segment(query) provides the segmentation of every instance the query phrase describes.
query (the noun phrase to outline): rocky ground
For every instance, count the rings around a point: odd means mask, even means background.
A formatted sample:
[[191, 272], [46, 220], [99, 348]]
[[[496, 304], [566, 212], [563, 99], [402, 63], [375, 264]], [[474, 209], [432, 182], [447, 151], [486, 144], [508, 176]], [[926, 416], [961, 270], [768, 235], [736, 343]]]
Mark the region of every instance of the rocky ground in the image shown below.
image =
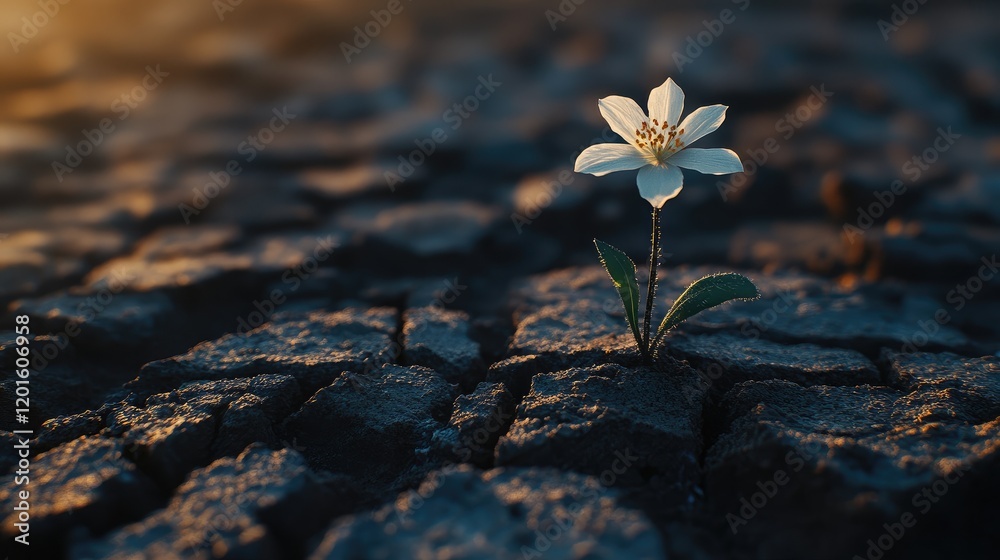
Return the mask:
[[[0, 95], [0, 233], [0, 444], [0, 510], [5, 554], [18, 558], [16, 429], [30, 429], [30, 551], [35, 558], [520, 558], [789, 559], [812, 558], [992, 558], [1000, 485], [1000, 290], [995, 289], [1000, 247], [1000, 85], [995, 6], [927, 3], [888, 33], [879, 29], [894, 8], [869, 3], [761, 5], [738, 1], [670, 7], [633, 3], [409, 4], [356, 54], [343, 48], [384, 4], [341, 9], [303, 0], [280, 8], [238, 3], [144, 6], [110, 0], [89, 11], [70, 3], [12, 54]], [[743, 157], [748, 172], [730, 178], [687, 174], [685, 191], [665, 207], [659, 310], [701, 275], [731, 269], [753, 278], [763, 297], [706, 311], [671, 333], [652, 367], [640, 363], [611, 282], [599, 266], [590, 239], [599, 236], [641, 261], [648, 250], [648, 207], [626, 174], [597, 178], [570, 174], [575, 153], [603, 134], [595, 99], [614, 93], [640, 98], [670, 75], [686, 90], [688, 106], [728, 103], [728, 121], [703, 146], [731, 146]], [[16, 316], [30, 316], [32, 367], [29, 422], [16, 424]], [[463, 117], [455, 111], [483, 82], [500, 84]], [[38, 7], [27, 1], [8, 10], [11, 30]], [[688, 46], [706, 28], [713, 39], [699, 50]], [[95, 145], [75, 166], [68, 152]], [[734, 19], [710, 33], [727, 8]], [[114, 125], [94, 142], [104, 118]]]

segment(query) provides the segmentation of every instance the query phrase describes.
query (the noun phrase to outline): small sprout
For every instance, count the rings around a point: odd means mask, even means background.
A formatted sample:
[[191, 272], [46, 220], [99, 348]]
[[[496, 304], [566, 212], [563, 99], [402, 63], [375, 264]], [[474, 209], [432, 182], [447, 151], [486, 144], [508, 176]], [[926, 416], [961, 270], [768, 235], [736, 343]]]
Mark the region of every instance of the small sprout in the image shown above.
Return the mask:
[[[655, 295], [660, 232], [659, 215], [664, 202], [678, 196], [683, 187], [682, 168], [715, 175], [743, 172], [743, 165], [736, 153], [726, 148], [688, 148], [690, 144], [717, 129], [724, 121], [727, 105], [702, 106], [680, 121], [685, 94], [670, 78], [650, 92], [648, 103], [648, 117], [633, 99], [612, 95], [599, 100], [599, 110], [612, 129], [629, 144], [598, 144], [585, 149], [576, 160], [575, 171], [600, 176], [613, 172], [638, 169], [637, 184], [640, 195], [652, 205], [652, 231], [645, 315], [640, 329], [638, 314], [640, 296], [635, 264], [621, 251], [595, 238], [595, 243], [601, 260], [624, 304], [627, 322], [645, 361], [650, 362], [662, 338], [669, 330], [697, 313], [731, 300], [756, 299], [760, 294], [752, 281], [742, 275], [729, 273], [707, 276], [691, 284], [671, 306], [652, 339], [651, 326]], [[657, 130], [667, 130], [666, 136]]]

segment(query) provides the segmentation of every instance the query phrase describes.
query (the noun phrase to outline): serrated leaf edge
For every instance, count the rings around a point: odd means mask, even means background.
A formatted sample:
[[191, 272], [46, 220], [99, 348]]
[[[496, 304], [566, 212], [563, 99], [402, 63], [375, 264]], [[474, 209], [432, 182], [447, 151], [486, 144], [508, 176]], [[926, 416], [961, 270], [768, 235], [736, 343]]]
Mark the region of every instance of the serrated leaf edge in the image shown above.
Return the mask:
[[[615, 288], [621, 299], [626, 312], [626, 320], [637, 343], [641, 349], [641, 337], [638, 322], [638, 313], [640, 300], [640, 296], [638, 288], [638, 282], [635, 276], [636, 267], [634, 263], [624, 252], [609, 244], [595, 238], [594, 240], [602, 266], [611, 278]], [[632, 278], [635, 283], [634, 294], [632, 285], [628, 286], [629, 297], [630, 301], [634, 301], [634, 319], [630, 320], [629, 309], [626, 303], [621, 289], [621, 285], [614, 277], [608, 268], [604, 253], [601, 248], [602, 245], [611, 250], [611, 254], [615, 254], [619, 255], [626, 260], [632, 271]]]
[[756, 294], [752, 297], [735, 297], [710, 307], [704, 309], [699, 312], [714, 308], [714, 307], [735, 301], [754, 301], [761, 298], [760, 290], [750, 278], [742, 274], [731, 272], [718, 272], [720, 273], [710, 274], [702, 277], [688, 285], [682, 293], [675, 300], [671, 305], [658, 328], [654, 338], [654, 342], [651, 346], [655, 348], [662, 337], [667, 332], [689, 318], [689, 317], [667, 326], [667, 322], [678, 303], [684, 300], [690, 290], [704, 280], [713, 277], [733, 275], [739, 276], [745, 279], [754, 287]]

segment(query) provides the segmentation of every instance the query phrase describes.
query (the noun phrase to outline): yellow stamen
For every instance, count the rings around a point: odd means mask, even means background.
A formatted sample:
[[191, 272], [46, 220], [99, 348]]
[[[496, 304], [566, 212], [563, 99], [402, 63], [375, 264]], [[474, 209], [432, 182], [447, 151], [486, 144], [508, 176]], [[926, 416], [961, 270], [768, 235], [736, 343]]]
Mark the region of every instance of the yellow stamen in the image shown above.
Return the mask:
[[666, 159], [683, 148], [684, 144], [681, 139], [684, 129], [677, 130], [677, 125], [671, 125], [666, 122], [660, 123], [658, 119], [651, 119], [651, 121], [643, 121], [639, 128], [635, 130], [636, 136], [635, 145], [641, 149], [652, 164], [657, 165], [663, 164]]

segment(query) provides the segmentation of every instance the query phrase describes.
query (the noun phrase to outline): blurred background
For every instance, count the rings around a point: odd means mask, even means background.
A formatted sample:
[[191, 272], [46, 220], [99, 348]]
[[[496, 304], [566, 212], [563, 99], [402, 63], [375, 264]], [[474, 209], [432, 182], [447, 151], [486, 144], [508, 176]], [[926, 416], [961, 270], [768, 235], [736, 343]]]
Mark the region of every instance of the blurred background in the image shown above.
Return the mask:
[[[728, 104], [727, 122], [695, 146], [732, 148], [744, 162], [746, 173], [719, 177], [685, 171], [685, 189], [664, 207], [661, 280], [676, 294], [683, 268], [740, 271], [755, 279], [805, 292], [767, 339], [861, 348], [872, 361], [889, 345], [984, 355], [1000, 349], [1000, 3], [968, 0], [786, 1], [521, 0], [458, 2], [439, 0], [283, 0], [3, 0], [0, 12], [0, 346], [0, 405], [14, 409], [14, 315], [29, 314], [34, 335], [30, 423], [0, 418], [0, 436], [13, 443], [12, 428], [36, 429], [33, 451], [55, 447], [51, 433], [101, 429], [102, 417], [57, 418], [136, 398], [125, 385], [146, 363], [180, 354], [200, 342], [258, 327], [278, 312], [386, 305], [400, 310], [437, 304], [470, 312], [470, 331], [486, 366], [503, 358], [515, 325], [516, 287], [531, 275], [573, 266], [590, 266], [535, 283], [554, 293], [602, 277], [592, 238], [619, 246], [644, 268], [649, 248], [649, 204], [638, 195], [633, 171], [598, 178], [571, 172], [579, 151], [597, 142], [619, 142], [598, 113], [598, 98], [624, 94], [645, 107], [649, 91], [671, 76], [685, 91], [685, 114], [702, 105]], [[919, 446], [888, 438], [873, 448], [899, 464], [871, 467], [878, 492], [849, 493], [867, 474], [830, 493], [859, 512], [923, 476], [923, 459], [950, 463], [951, 436], [937, 421], [968, 422], [954, 403], [974, 409], [993, 392], [959, 387], [943, 376], [937, 393], [899, 400], [921, 417]], [[978, 494], [926, 521], [937, 530], [905, 546], [928, 556], [935, 541], [951, 555], [965, 534], [976, 548], [990, 532]], [[811, 502], [786, 517], [823, 530], [836, 551], [846, 527]], [[720, 310], [722, 324], [748, 326], [778, 316], [767, 300]], [[541, 315], [522, 338], [571, 325]], [[814, 352], [776, 345], [792, 364], [809, 363]], [[987, 435], [961, 436], [961, 445], [992, 451]], [[865, 466], [867, 456], [848, 448], [839, 461]], [[788, 272], [815, 275], [807, 282], [766, 280]], [[704, 536], [714, 549], [730, 542], [724, 529]], [[623, 313], [607, 282], [606, 315]], [[563, 348], [570, 336], [549, 342], [539, 335], [539, 348]], [[671, 527], [672, 552], [690, 542]], [[306, 330], [289, 344], [311, 345], [315, 338]], [[67, 524], [49, 526], [50, 534], [71, 534]], [[13, 466], [13, 453], [0, 457], [0, 470]], [[581, 348], [597, 340], [584, 327]], [[596, 312], [600, 337], [609, 318]], [[991, 472], [993, 455], [976, 464]], [[582, 307], [596, 306], [592, 289]]]
[[[827, 277], [848, 289], [871, 282], [900, 282], [941, 299], [1000, 249], [1000, 41], [998, 4], [939, 0], [883, 2], [651, 2], [590, 0], [477, 2], [379, 0], [360, 2], [197, 0], [134, 3], [117, 0], [5, 0], [0, 11], [0, 159], [0, 304], [41, 314], [120, 284], [140, 318], [124, 351], [138, 362], [182, 350], [198, 340], [238, 329], [240, 320], [276, 283], [290, 288], [289, 271], [299, 280], [283, 309], [362, 300], [369, 302], [430, 299], [450, 283], [459, 295], [447, 303], [482, 316], [504, 316], [506, 286], [528, 274], [576, 264], [596, 264], [591, 238], [601, 237], [643, 262], [648, 248], [648, 205], [637, 194], [633, 172], [599, 178], [571, 173], [578, 151], [594, 142], [619, 142], [598, 113], [597, 99], [617, 93], [645, 102], [649, 90], [672, 76], [686, 93], [685, 112], [717, 102], [731, 106], [724, 126], [697, 145], [737, 150], [748, 172], [719, 177], [686, 172], [686, 189], [664, 209], [664, 270], [687, 263], [753, 271], [800, 270]], [[996, 298], [980, 297], [960, 315], [962, 327], [979, 338], [996, 337]], [[172, 340], [162, 327], [180, 322], [185, 326]], [[323, 240], [337, 248], [320, 260], [317, 250]]]

